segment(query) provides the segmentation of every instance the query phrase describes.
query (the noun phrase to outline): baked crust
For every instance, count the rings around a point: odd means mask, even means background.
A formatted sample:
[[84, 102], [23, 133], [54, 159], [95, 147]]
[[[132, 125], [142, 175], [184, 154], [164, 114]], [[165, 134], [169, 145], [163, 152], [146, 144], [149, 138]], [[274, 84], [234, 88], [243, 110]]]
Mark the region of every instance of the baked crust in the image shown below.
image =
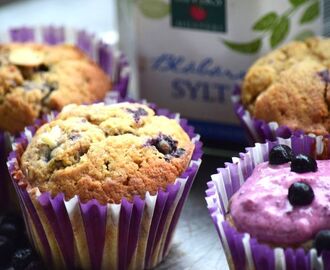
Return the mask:
[[330, 39], [313, 38], [302, 42], [292, 42], [283, 47], [276, 50], [261, 58], [249, 69], [244, 80], [242, 88], [242, 101], [245, 106], [252, 114], [255, 118], [264, 120], [268, 122], [275, 121], [282, 125], [286, 125], [291, 128], [297, 130], [297, 129], [321, 135], [329, 133], [330, 129], [330, 118], [329, 114], [330, 96], [329, 86], [330, 78], [329, 72], [330, 64]]
[[21, 167], [26, 177], [30, 188], [38, 188], [43, 192], [47, 191], [54, 195], [63, 192], [68, 200], [77, 194], [83, 202], [95, 198], [102, 203], [120, 203], [123, 197], [132, 202], [134, 195], [144, 198], [147, 191], [154, 195], [159, 189], [164, 189], [185, 171], [190, 161], [195, 146], [176, 120], [154, 115], [154, 111], [142, 104], [121, 103], [110, 106], [99, 104], [87, 106], [70, 105], [64, 108], [55, 120], [41, 127], [36, 133], [21, 159]]
[[9, 44], [0, 45], [0, 130], [8, 131], [13, 134], [23, 130], [25, 126], [31, 125], [37, 117], [52, 110], [60, 110], [64, 106], [71, 103], [81, 104], [97, 102], [103, 99], [107, 91], [111, 89], [111, 81], [101, 68], [84, 54], [81, 50], [74, 46], [70, 45], [55, 45], [55, 46], [30, 43], [11, 43]]

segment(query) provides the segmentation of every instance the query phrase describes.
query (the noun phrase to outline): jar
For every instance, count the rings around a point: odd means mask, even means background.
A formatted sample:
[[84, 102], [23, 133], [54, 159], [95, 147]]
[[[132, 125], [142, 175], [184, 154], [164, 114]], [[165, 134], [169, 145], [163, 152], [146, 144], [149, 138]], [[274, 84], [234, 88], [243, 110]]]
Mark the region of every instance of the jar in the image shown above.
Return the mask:
[[120, 44], [135, 68], [135, 75], [133, 83], [139, 91], [133, 93], [135, 97], [141, 97], [178, 112], [190, 120], [204, 139], [240, 142], [244, 141], [244, 135], [234, 114], [231, 101], [231, 96], [234, 85], [240, 82], [249, 66], [259, 57], [272, 50], [292, 40], [300, 40], [323, 33], [330, 34], [330, 19], [328, 15], [330, 11], [330, 1], [314, 0], [282, 0], [278, 1], [266, 0], [170, 0], [118, 0]]

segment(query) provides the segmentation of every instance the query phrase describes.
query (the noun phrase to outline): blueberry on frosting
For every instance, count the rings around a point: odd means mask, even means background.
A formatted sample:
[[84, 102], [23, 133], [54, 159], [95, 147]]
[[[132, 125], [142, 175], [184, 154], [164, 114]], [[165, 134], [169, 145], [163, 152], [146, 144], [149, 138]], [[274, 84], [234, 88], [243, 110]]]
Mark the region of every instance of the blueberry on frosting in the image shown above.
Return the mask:
[[319, 255], [323, 250], [330, 251], [330, 230], [323, 230], [319, 232], [318, 232], [314, 240], [313, 246], [317, 251]]
[[271, 149], [271, 150], [269, 154], [269, 163], [272, 165], [278, 165], [286, 163], [292, 160], [293, 156], [293, 155], [292, 151], [290, 147], [286, 145], [282, 145], [280, 144], [275, 146]]
[[298, 173], [312, 172], [316, 172], [317, 170], [317, 165], [316, 160], [309, 156], [301, 154], [300, 154], [293, 158], [293, 159], [291, 162], [291, 171]]
[[313, 190], [309, 184], [301, 182], [294, 182], [289, 188], [288, 195], [288, 199], [292, 206], [305, 206], [311, 204], [314, 198], [314, 194]]

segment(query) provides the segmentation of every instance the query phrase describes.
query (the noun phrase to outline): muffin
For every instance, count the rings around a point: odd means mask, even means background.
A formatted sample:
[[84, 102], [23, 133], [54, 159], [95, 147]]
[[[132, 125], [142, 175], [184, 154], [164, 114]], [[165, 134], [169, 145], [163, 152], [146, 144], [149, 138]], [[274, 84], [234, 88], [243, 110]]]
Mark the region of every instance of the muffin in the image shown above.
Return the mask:
[[[96, 35], [80, 30], [59, 26], [41, 26], [39, 27], [20, 27], [12, 28], [2, 32], [0, 50], [0, 104], [0, 176], [0, 211], [12, 211], [17, 212], [15, 192], [10, 183], [6, 162], [14, 137], [27, 126], [32, 124], [37, 117], [52, 110], [58, 110], [68, 103], [92, 103], [100, 100], [115, 101], [126, 96], [130, 72], [126, 58], [122, 53], [99, 39]], [[11, 49], [15, 49], [14, 53], [10, 55]]]
[[135, 194], [143, 198], [147, 192], [153, 194], [171, 184], [188, 166], [194, 147], [189, 137], [176, 121], [165, 117], [154, 115], [154, 111], [144, 105], [125, 103], [109, 106], [98, 104], [90, 106], [69, 105], [57, 116], [56, 120], [44, 125], [38, 130], [22, 156], [21, 167], [31, 188], [37, 187], [42, 193], [47, 191], [54, 195], [63, 192], [67, 200], [77, 194], [82, 202], [95, 199], [103, 204], [108, 203], [120, 203], [122, 198], [132, 201]]
[[52, 121], [48, 121], [37, 130], [32, 139], [28, 139], [30, 128], [17, 142], [14, 152], [9, 157], [9, 169], [20, 200], [32, 240], [43, 259], [56, 269], [92, 269], [138, 269], [151, 268], [158, 264], [168, 252], [174, 229], [200, 163], [201, 146], [191, 129], [184, 120], [169, 119], [176, 116], [163, 111], [154, 110], [144, 104], [124, 102], [110, 105], [99, 104], [89, 105], [68, 105]]
[[40, 117], [43, 113], [48, 113], [52, 110], [59, 110], [66, 105], [71, 103], [84, 104], [103, 100], [106, 94], [111, 88], [111, 80], [99, 66], [95, 63], [76, 46], [67, 44], [51, 45], [32, 43], [9, 43], [0, 45], [0, 130], [4, 131], [8, 131], [12, 134], [22, 131], [27, 126], [33, 124], [36, 118]]
[[[278, 131], [281, 136], [290, 135], [295, 131], [300, 131], [317, 135], [325, 135], [329, 134], [330, 128], [330, 118], [329, 109], [330, 96], [327, 91], [330, 80], [329, 67], [330, 69], [330, 55], [328, 52], [330, 48], [330, 39], [314, 38], [303, 41], [295, 41], [273, 51], [256, 61], [249, 69], [243, 81], [240, 96], [243, 107], [247, 112], [243, 114], [238, 111], [236, 106], [236, 111], [241, 119], [251, 130], [254, 141], [263, 141], [266, 139], [275, 139]], [[260, 120], [263, 122], [258, 124], [253, 122], [255, 120]], [[278, 126], [284, 127], [284, 131], [278, 130]], [[268, 124], [274, 122], [274, 124]]]
[[[290, 269], [294, 264], [299, 269], [328, 269], [330, 265], [328, 259], [330, 248], [330, 206], [328, 198], [329, 184], [327, 180], [329, 172], [329, 160], [315, 160], [314, 157], [329, 158], [329, 146], [320, 140], [306, 136], [294, 137], [282, 141], [283, 145], [278, 141], [273, 143], [259, 144], [252, 148], [233, 164], [212, 177], [213, 181], [208, 183], [207, 200], [209, 210], [221, 238], [228, 260], [231, 269]], [[220, 188], [225, 185], [225, 189]]]

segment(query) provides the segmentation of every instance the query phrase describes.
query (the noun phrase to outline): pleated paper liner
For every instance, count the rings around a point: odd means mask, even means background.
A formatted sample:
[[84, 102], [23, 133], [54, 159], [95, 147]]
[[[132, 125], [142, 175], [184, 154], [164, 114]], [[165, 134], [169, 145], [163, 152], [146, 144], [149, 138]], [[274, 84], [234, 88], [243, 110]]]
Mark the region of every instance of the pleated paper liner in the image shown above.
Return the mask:
[[253, 117], [248, 110], [246, 110], [241, 102], [241, 89], [239, 85], [236, 85], [234, 89], [232, 97], [232, 101], [235, 113], [239, 119], [242, 126], [246, 132], [248, 139], [251, 145], [258, 142], [263, 143], [267, 141], [274, 141], [277, 137], [284, 138], [290, 138], [291, 135], [298, 136], [305, 133], [301, 130], [291, 130], [288, 126], [284, 125], [280, 125], [276, 122], [267, 122], [263, 120]]
[[[113, 90], [108, 95], [116, 99], [126, 97], [127, 93], [130, 73], [130, 69], [126, 57], [119, 51], [115, 48], [105, 43], [94, 35], [83, 30], [79, 30], [60, 26], [43, 26], [39, 27], [20, 27], [12, 28], [0, 34], [0, 43], [17, 42], [34, 42], [53, 45], [63, 43], [76, 45], [78, 47], [88, 55], [105, 71], [112, 80], [113, 84]], [[11, 190], [9, 177], [7, 171], [6, 162], [2, 162], [7, 159], [8, 152], [4, 148], [10, 149], [13, 138], [8, 133], [0, 131], [0, 211], [9, 210], [13, 210], [16, 199]], [[4, 141], [3, 138], [6, 138], [7, 143], [3, 146]]]
[[208, 182], [208, 188], [206, 192], [206, 199], [208, 210], [220, 238], [230, 269], [241, 270], [249, 269], [266, 270], [323, 270], [330, 269], [330, 253], [323, 251], [322, 256], [318, 256], [315, 249], [305, 250], [301, 248], [295, 249], [274, 248], [267, 245], [259, 243], [258, 240], [252, 237], [247, 233], [238, 232], [226, 219], [225, 216], [228, 211], [228, 206], [230, 199], [251, 174], [256, 165], [268, 160], [268, 154], [272, 147], [278, 144], [285, 144], [291, 147], [295, 155], [301, 153], [313, 156], [318, 159], [330, 159], [330, 144], [321, 137], [301, 135], [286, 139], [278, 138], [274, 141], [261, 144], [257, 143], [254, 147], [248, 148], [246, 153], [240, 154], [239, 158], [233, 158], [233, 163], [227, 163], [225, 168], [219, 168], [216, 174], [212, 175], [212, 181]]
[[[102, 205], [96, 200], [91, 200], [86, 203], [82, 203], [77, 196], [66, 201], [62, 193], [52, 198], [49, 193], [42, 193], [36, 188], [28, 191], [23, 183], [24, 176], [19, 168], [20, 158], [37, 127], [30, 127], [17, 139], [12, 152], [8, 160], [8, 167], [23, 210], [29, 236], [34, 245], [48, 266], [55, 269], [142, 269], [155, 267], [168, 254], [172, 238], [181, 212], [201, 162], [202, 153], [198, 135], [194, 134], [193, 128], [187, 125], [187, 121], [165, 110], [158, 109], [155, 113], [177, 119], [196, 146], [189, 166], [186, 171], [163, 191], [159, 190], [156, 195], [146, 194], [144, 200], [136, 196], [132, 203], [123, 198], [121, 204], [110, 204]], [[48, 115], [47, 119], [37, 122], [36, 126], [40, 126], [44, 122], [49, 121], [52, 117]]]

